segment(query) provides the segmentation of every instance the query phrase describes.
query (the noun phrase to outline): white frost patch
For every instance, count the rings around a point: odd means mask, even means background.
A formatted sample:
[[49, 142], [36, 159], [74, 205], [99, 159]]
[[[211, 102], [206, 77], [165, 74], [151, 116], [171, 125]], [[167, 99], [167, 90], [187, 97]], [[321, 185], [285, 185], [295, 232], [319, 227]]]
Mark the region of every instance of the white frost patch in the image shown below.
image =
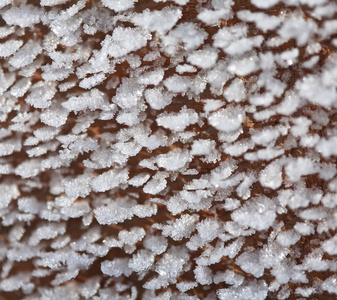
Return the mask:
[[173, 240], [177, 241], [190, 237], [191, 233], [195, 230], [199, 217], [198, 215], [192, 215], [184, 214], [179, 218], [174, 221], [168, 221], [168, 225], [163, 225], [159, 227], [153, 225], [153, 227], [158, 227], [158, 229], [162, 229], [162, 235], [171, 237]]
[[158, 116], [156, 120], [156, 121], [158, 125], [171, 130], [181, 132], [179, 131], [184, 131], [187, 126], [197, 123], [199, 119], [198, 114], [192, 109], [187, 109], [185, 105], [178, 113], [163, 113]]
[[182, 13], [180, 9], [171, 8], [166, 6], [163, 10], [155, 10], [151, 11], [147, 9], [140, 14], [136, 14], [132, 17], [131, 21], [136, 25], [141, 27], [149, 31], [155, 31], [159, 34], [162, 34], [172, 29], [172, 28], [181, 17]]
[[269, 199], [265, 197], [257, 198], [253, 201], [253, 199], [245, 203], [242, 207], [235, 211], [231, 215], [233, 220], [239, 224], [243, 226], [248, 226], [254, 229], [259, 230], [266, 230], [274, 223], [276, 216], [275, 208], [275, 204]]
[[44, 239], [52, 239], [61, 234], [61, 235], [65, 233], [66, 229], [66, 224], [64, 223], [48, 223], [50, 224], [43, 225], [37, 228], [32, 234], [28, 241], [28, 245], [34, 246], [38, 245], [41, 240]]
[[276, 189], [280, 187], [282, 183], [283, 180], [282, 175], [282, 168], [280, 164], [276, 162], [272, 162], [260, 173], [260, 177], [259, 180], [262, 186], [268, 187], [272, 189]]
[[118, 277], [122, 275], [129, 276], [131, 275], [132, 271], [129, 267], [128, 264], [129, 259], [127, 258], [117, 258], [112, 261], [103, 261], [101, 264], [101, 269], [102, 273], [111, 276]]
[[140, 250], [135, 254], [133, 256], [129, 261], [128, 265], [133, 271], [138, 272], [144, 271], [150, 269], [150, 268], [154, 262], [155, 255], [150, 251], [146, 249], [141, 249], [143, 250]]
[[107, 49], [109, 55], [116, 58], [119, 58], [129, 53], [137, 50], [143, 47], [147, 44], [147, 40], [151, 38], [150, 34], [143, 31], [138, 28], [129, 28], [117, 27], [113, 32], [112, 36], [107, 36], [103, 42], [103, 43], [108, 45]]
[[208, 218], [198, 223], [196, 227], [199, 235], [204, 242], [210, 242], [215, 239], [218, 235], [222, 233], [221, 230], [221, 223], [215, 219], [212, 219]]
[[102, 0], [102, 4], [110, 9], [115, 11], [117, 12], [121, 12], [134, 7], [134, 3], [138, 1], [139, 0]]
[[2, 57], [4, 58], [9, 56], [13, 54], [22, 46], [23, 42], [24, 41], [18, 40], [10, 40], [0, 44], [0, 57]]
[[192, 64], [198, 67], [203, 69], [207, 69], [211, 67], [216, 63], [218, 56], [217, 52], [215, 49], [209, 48], [203, 48], [205, 49], [195, 51], [190, 54], [187, 58], [187, 61]]
[[278, 235], [276, 241], [281, 245], [284, 247], [289, 247], [295, 244], [300, 240], [301, 236], [300, 234], [293, 230], [289, 230], [285, 231], [281, 231]]
[[198, 47], [203, 43], [207, 36], [207, 34], [204, 30], [199, 28], [196, 24], [192, 23], [182, 23], [172, 30], [163, 38], [163, 42], [166, 49], [164, 50], [171, 52], [168, 54], [174, 54], [175, 50], [171, 50], [171, 46], [178, 46], [181, 41], [185, 45], [186, 50], [190, 50], [194, 49]]
[[336, 156], [337, 154], [337, 137], [332, 137], [329, 139], [321, 138], [317, 144], [316, 145], [316, 150], [321, 153], [325, 157]]
[[326, 253], [327, 252], [330, 255], [336, 255], [337, 253], [337, 235], [336, 235], [330, 239], [323, 242], [322, 247]]
[[134, 214], [133, 215], [132, 207], [136, 205], [136, 201], [128, 201], [125, 199], [120, 199], [110, 203], [106, 206], [102, 206], [95, 209], [94, 210], [95, 217], [97, 220], [99, 224], [103, 225], [116, 224], [124, 222], [127, 219], [131, 219]]
[[302, 176], [304, 176], [316, 173], [320, 170], [318, 168], [315, 164], [311, 159], [307, 158], [300, 157], [296, 159], [295, 158], [291, 159], [289, 159], [289, 161], [285, 167], [285, 171], [289, 179], [289, 180], [294, 182], [299, 180]]
[[211, 114], [208, 118], [209, 121], [212, 126], [221, 131], [227, 132], [231, 132], [236, 130], [240, 128], [245, 117], [245, 112], [238, 106], [232, 107], [234, 106], [228, 106], [227, 108], [223, 108], [218, 111]]
[[44, 12], [40, 9], [35, 6], [30, 4], [26, 5], [23, 4], [19, 6], [14, 6], [14, 5], [9, 9], [4, 12], [2, 16], [8, 25], [17, 25], [21, 27], [21, 28], [28, 27], [40, 22], [41, 18], [42, 17]]
[[147, 102], [153, 110], [154, 109], [159, 110], [164, 108], [172, 102], [172, 100], [173, 96], [169, 93], [165, 91], [164, 92], [162, 88], [156, 88], [152, 89], [146, 89], [144, 94]]
[[104, 173], [98, 176], [92, 180], [91, 185], [94, 191], [99, 192], [104, 192], [112, 189], [119, 186], [120, 184], [125, 183], [127, 182], [128, 176], [128, 171], [125, 169], [114, 169], [116, 170], [111, 170]]
[[169, 171], [176, 171], [185, 166], [187, 162], [189, 162], [191, 159], [189, 152], [180, 150], [181, 149], [176, 149], [164, 154], [162, 154], [158, 155], [157, 160], [157, 165], [160, 167], [165, 169]]
[[246, 95], [246, 91], [243, 80], [238, 78], [235, 78], [227, 88], [225, 89], [223, 94], [228, 101], [232, 101], [239, 102], [243, 100], [247, 97]]

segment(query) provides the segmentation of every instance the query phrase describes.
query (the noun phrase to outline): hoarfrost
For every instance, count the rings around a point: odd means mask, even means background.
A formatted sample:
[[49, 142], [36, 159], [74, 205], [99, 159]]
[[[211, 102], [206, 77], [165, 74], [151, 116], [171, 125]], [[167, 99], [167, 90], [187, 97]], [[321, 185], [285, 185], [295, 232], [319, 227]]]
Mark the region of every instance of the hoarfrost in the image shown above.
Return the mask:
[[225, 109], [223, 108], [216, 112], [210, 115], [209, 120], [210, 124], [220, 131], [229, 132], [235, 131], [236, 130], [240, 128], [245, 117], [245, 115], [244, 111], [237, 106], [235, 107], [231, 106]]

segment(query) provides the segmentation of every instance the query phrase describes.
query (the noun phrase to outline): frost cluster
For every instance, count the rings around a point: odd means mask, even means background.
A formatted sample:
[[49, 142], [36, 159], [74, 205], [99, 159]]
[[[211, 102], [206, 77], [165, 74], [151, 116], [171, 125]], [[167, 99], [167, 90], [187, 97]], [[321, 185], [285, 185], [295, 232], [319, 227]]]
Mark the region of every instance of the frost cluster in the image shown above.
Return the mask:
[[71, 1], [67, 0], [15, 1], [1, 0], [0, 5], [0, 263], [0, 299], [179, 299], [183, 300], [212, 299], [335, 299], [337, 295], [337, 42], [337, 2], [333, 0], [150, 0], [123, 0]]

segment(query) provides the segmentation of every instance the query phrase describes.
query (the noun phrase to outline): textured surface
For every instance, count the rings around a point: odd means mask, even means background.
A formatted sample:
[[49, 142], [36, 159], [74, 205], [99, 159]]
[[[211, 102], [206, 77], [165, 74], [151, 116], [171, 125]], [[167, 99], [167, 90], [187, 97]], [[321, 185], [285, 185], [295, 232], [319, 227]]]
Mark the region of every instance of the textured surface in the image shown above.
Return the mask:
[[79, 1], [55, 0], [0, 2], [0, 175], [0, 260], [1, 264], [0, 299], [264, 299], [336, 299], [337, 235], [337, 179], [336, 174], [337, 122], [337, 3], [329, 0], [236, 0], [181, 0], [167, 1], [123, 0]]

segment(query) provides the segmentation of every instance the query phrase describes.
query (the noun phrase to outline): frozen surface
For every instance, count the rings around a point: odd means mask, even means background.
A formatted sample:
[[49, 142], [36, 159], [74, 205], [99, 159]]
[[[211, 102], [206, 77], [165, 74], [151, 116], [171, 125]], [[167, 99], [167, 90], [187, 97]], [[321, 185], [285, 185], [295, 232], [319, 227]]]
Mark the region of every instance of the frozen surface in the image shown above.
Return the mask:
[[151, 1], [125, 0], [72, 1], [67, 0], [15, 1], [1, 0], [0, 5], [1, 24], [0, 33], [0, 265], [0, 293], [11, 299], [94, 299], [196, 300], [231, 299], [336, 299], [337, 197], [337, 56], [336, 52], [337, 4], [332, 0], [155, 0]]

